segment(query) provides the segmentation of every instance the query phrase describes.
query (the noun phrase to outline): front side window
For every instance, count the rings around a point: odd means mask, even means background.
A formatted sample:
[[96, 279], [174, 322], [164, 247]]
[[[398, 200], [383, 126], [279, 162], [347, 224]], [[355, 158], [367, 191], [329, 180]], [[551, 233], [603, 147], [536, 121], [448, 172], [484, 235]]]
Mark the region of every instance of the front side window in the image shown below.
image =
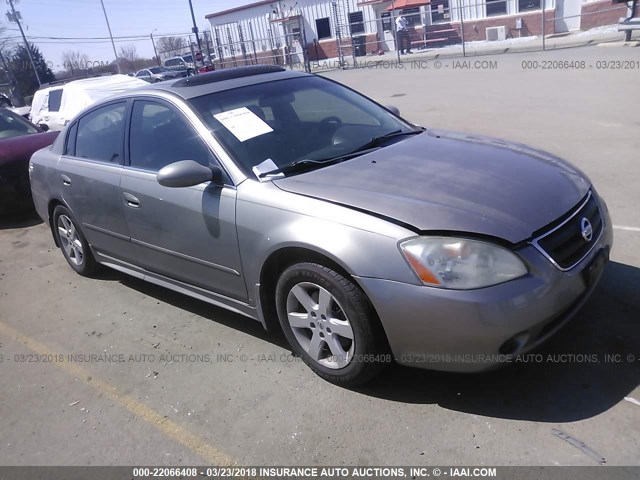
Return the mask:
[[122, 164], [123, 160], [122, 149], [123, 144], [125, 103], [121, 102], [100, 107], [83, 116], [79, 121], [75, 149], [75, 156], [92, 160], [116, 164]]
[[157, 171], [171, 163], [184, 160], [193, 160], [207, 166], [214, 162], [212, 155], [207, 147], [199, 136], [187, 122], [185, 118], [167, 105], [153, 101], [139, 100], [134, 103], [132, 114], [129, 141], [129, 157], [131, 166], [146, 170]]
[[67, 137], [65, 144], [64, 153], [66, 155], [75, 156], [75, 149], [77, 134], [78, 126], [78, 122], [75, 122], [68, 128]]
[[252, 168], [268, 160], [280, 167], [302, 160], [321, 160], [349, 153], [378, 136], [393, 132], [414, 130], [410, 126], [367, 98], [340, 85], [320, 78], [309, 76], [257, 84], [202, 96], [189, 100], [216, 137], [232, 155], [240, 167], [249, 172]]

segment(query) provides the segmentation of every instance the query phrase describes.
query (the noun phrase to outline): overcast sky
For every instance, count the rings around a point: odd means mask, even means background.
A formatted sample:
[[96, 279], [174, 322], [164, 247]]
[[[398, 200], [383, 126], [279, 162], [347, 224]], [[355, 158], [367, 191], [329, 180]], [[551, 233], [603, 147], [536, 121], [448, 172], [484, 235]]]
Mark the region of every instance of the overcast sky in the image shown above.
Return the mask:
[[[103, 0], [105, 5], [114, 37], [131, 36], [147, 36], [140, 40], [116, 39], [116, 47], [131, 45], [135, 45], [140, 56], [153, 57], [153, 49], [149, 34], [156, 29], [153, 37], [159, 37], [165, 34], [190, 33], [192, 25], [188, 0]], [[21, 0], [16, 4], [16, 8], [21, 14], [27, 37], [109, 37], [103, 12], [99, 0]], [[52, 62], [54, 71], [62, 69], [62, 52], [69, 50], [79, 50], [88, 55], [91, 61], [113, 61], [113, 52], [109, 40], [100, 41], [85, 39], [65, 40], [46, 38], [30, 38], [43, 52], [47, 61]], [[202, 30], [208, 26], [205, 15], [237, 6], [252, 3], [256, 0], [192, 0], [198, 27]], [[3, 12], [1, 25], [9, 29], [4, 33], [8, 36], [20, 36], [16, 23], [9, 24]], [[2, 7], [9, 7], [2, 1]]]

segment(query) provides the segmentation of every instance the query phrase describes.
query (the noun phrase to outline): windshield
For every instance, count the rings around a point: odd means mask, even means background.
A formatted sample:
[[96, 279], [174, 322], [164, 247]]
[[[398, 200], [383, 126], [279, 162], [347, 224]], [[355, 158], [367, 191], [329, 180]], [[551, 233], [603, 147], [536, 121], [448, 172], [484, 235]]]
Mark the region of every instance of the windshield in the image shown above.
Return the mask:
[[278, 168], [303, 160], [322, 160], [347, 154], [377, 137], [393, 132], [411, 132], [414, 128], [363, 96], [340, 85], [317, 77], [309, 76], [258, 84], [206, 95], [191, 99], [191, 103], [211, 129], [213, 133], [246, 172], [268, 160], [271, 168]]
[[166, 68], [160, 67], [154, 67], [149, 69], [153, 74], [157, 74], [168, 71]]
[[37, 128], [18, 115], [6, 110], [0, 110], [0, 138], [10, 138], [29, 134], [38, 133]]

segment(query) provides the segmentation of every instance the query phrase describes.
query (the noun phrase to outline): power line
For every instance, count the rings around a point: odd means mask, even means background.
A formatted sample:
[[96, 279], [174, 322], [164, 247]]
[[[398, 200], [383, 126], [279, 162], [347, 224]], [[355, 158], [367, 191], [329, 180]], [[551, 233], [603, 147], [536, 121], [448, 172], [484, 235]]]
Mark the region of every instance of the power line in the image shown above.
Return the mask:
[[[110, 41], [110, 37], [67, 37], [45, 36], [26, 35], [26, 38], [36, 40], [67, 40], [71, 41], [78, 40], [106, 40]], [[126, 40], [143, 40], [148, 38], [148, 35], [132, 35], [130, 36], [113, 36], [113, 39]], [[175, 36], [188, 36], [192, 33], [168, 33], [164, 34], [156, 34], [157, 38]], [[8, 39], [22, 38], [19, 36], [14, 36], [10, 37], [2, 37]]]

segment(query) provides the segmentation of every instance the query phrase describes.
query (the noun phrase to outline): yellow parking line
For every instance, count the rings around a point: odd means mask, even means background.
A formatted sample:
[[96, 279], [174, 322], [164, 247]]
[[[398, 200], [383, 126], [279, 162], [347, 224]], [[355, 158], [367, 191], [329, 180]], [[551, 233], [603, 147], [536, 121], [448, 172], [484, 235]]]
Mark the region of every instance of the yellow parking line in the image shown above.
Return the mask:
[[[133, 398], [123, 393], [113, 386], [102, 380], [97, 379], [93, 374], [73, 363], [64, 362], [50, 364], [59, 367], [75, 377], [86, 379], [86, 383], [135, 415], [155, 427], [168, 437], [185, 446], [213, 465], [231, 465], [235, 463], [229, 456], [218, 450], [187, 430]], [[0, 321], [0, 334], [17, 339], [33, 352], [42, 355], [57, 355], [53, 351], [43, 344], [5, 324]]]

